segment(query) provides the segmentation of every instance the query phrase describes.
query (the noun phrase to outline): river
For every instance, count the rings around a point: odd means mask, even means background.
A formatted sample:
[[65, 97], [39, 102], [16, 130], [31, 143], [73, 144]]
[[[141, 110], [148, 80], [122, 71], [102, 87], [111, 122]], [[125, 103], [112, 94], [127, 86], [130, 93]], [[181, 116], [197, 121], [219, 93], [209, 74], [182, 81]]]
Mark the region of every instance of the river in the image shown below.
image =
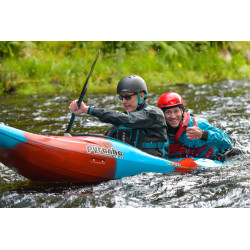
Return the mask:
[[[237, 207], [237, 208], [250, 207], [250, 167], [249, 154], [234, 157], [231, 165], [225, 167], [184, 174], [178, 173], [170, 174], [146, 173], [117, 180], [113, 180], [94, 185], [74, 184], [48, 184], [32, 182], [0, 163], [0, 208], [49, 208], [53, 207], [76, 208], [113, 207], [117, 208], [138, 207], [184, 208]], [[191, 112], [209, 120], [211, 124], [226, 131], [231, 137], [236, 138], [246, 150], [250, 150], [250, 80], [239, 81], [231, 80], [210, 84], [206, 84], [198, 86], [182, 84], [165, 88], [161, 86], [154, 88], [148, 96], [149, 104], [155, 105], [160, 94], [166, 91], [175, 91], [181, 94], [188, 112]], [[26, 97], [11, 94], [0, 96], [0, 122], [6, 125], [30, 132], [47, 135], [63, 135], [66, 129], [71, 116], [68, 106], [73, 99], [77, 99], [79, 93], [68, 93], [64, 95], [37, 95]], [[71, 133], [92, 133], [103, 134], [110, 125], [101, 123], [97, 118], [84, 115], [76, 117]], [[121, 102], [113, 95], [98, 95], [86, 94], [85, 100], [87, 104], [101, 107], [122, 110]]]

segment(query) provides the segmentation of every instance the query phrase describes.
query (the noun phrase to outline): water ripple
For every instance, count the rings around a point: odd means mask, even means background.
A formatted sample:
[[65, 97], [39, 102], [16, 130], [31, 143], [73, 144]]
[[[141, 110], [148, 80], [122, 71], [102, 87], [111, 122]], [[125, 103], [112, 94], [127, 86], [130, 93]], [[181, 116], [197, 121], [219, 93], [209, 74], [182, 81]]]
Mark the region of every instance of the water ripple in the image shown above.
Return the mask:
[[[250, 207], [250, 169], [249, 154], [241, 156], [234, 157], [230, 165], [217, 169], [211, 169], [185, 174], [176, 173], [172, 174], [146, 173], [117, 180], [113, 180], [94, 185], [70, 184], [48, 184], [31, 182], [0, 163], [0, 207], [75, 207], [98, 208], [105, 207], [124, 208], [149, 207], [182, 208]], [[167, 90], [179, 92], [183, 96], [187, 110], [206, 118], [213, 125], [224, 130], [232, 137], [238, 140], [245, 150], [250, 150], [250, 81], [238, 81], [233, 80], [193, 87], [170, 86]], [[31, 132], [42, 134], [62, 135], [65, 131], [71, 116], [68, 107], [73, 98], [68, 94], [63, 96], [35, 96], [25, 99], [15, 95], [1, 97], [0, 104], [1, 123]], [[100, 122], [94, 117], [84, 115], [76, 117], [72, 130], [75, 134], [84, 132], [102, 134], [108, 129], [109, 125]], [[122, 110], [122, 105], [114, 95], [102, 95], [87, 95], [85, 101], [90, 105], [107, 108]], [[158, 96], [167, 89], [159, 89], [157, 93], [150, 93], [150, 104], [156, 105]]]

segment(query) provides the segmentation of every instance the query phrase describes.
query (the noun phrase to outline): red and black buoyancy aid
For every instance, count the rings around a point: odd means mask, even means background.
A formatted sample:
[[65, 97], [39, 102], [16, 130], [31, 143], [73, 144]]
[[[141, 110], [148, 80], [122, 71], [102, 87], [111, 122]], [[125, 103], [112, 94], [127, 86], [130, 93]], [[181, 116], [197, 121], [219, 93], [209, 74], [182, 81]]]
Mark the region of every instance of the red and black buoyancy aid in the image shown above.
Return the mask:
[[195, 148], [191, 148], [182, 144], [179, 140], [180, 137], [182, 133], [186, 131], [189, 122], [191, 118], [190, 117], [190, 113], [184, 113], [182, 122], [180, 124], [179, 129], [175, 135], [174, 139], [174, 143], [170, 142], [172, 141], [170, 140], [168, 156], [170, 158], [177, 158], [192, 157], [196, 157], [207, 158], [211, 159], [214, 152], [214, 147], [210, 147], [206, 145], [204, 145], [200, 147]]

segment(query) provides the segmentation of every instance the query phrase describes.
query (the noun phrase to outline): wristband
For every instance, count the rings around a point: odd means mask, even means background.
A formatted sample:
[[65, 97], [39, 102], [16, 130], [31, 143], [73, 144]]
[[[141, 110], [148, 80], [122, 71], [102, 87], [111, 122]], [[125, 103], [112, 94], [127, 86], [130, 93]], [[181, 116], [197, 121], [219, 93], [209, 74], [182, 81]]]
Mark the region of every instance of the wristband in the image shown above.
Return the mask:
[[207, 141], [208, 137], [208, 131], [204, 130], [202, 130], [202, 137], [199, 139], [206, 141]]
[[87, 112], [87, 114], [92, 115], [93, 110], [95, 107], [94, 106], [90, 106]]

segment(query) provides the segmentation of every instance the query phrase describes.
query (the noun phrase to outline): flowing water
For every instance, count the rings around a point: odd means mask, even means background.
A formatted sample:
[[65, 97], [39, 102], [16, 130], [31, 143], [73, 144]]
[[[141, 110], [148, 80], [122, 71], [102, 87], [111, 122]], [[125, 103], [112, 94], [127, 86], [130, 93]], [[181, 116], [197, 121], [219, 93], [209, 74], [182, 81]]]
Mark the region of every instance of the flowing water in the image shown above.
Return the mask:
[[[166, 207], [175, 208], [198, 207], [250, 207], [250, 167], [249, 154], [234, 157], [231, 165], [225, 167], [184, 174], [178, 173], [170, 174], [146, 173], [117, 180], [113, 180], [94, 185], [72, 184], [48, 184], [32, 182], [0, 163], [0, 207], [108, 207]], [[165, 89], [160, 86], [151, 91], [148, 98], [151, 105], [155, 105], [160, 94], [168, 90], [180, 93], [183, 97], [188, 112], [191, 112], [209, 120], [211, 124], [226, 131], [231, 137], [236, 138], [246, 150], [250, 150], [250, 80], [243, 81], [224, 81], [217, 83], [197, 86], [182, 84]], [[21, 97], [14, 94], [0, 96], [0, 122], [6, 125], [37, 134], [63, 135], [66, 129], [71, 116], [68, 106], [72, 100], [78, 97], [78, 93], [67, 93], [66, 95], [40, 96]], [[101, 123], [97, 118], [85, 115], [76, 117], [71, 133], [86, 133], [103, 134], [110, 125]], [[89, 105], [114, 109], [123, 110], [121, 103], [115, 96], [102, 94], [96, 95], [87, 94], [84, 100]]]

